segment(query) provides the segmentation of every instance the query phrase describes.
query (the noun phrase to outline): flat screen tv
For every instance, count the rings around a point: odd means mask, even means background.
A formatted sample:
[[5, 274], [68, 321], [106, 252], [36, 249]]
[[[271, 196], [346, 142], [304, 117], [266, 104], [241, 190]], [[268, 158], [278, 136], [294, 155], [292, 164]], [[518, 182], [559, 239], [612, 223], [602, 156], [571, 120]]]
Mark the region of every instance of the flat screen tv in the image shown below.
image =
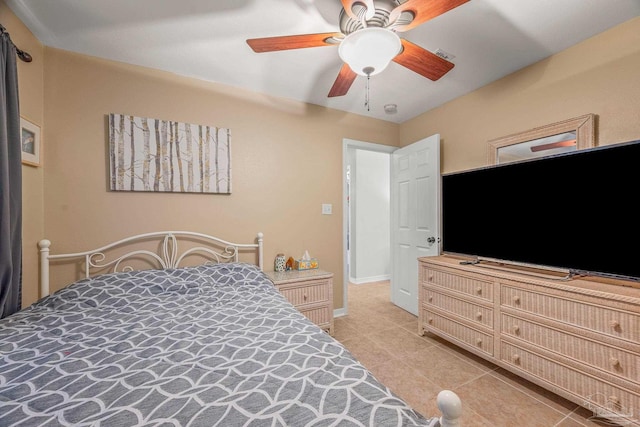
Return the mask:
[[640, 227], [640, 140], [541, 158], [442, 175], [442, 248], [444, 253], [470, 256], [478, 260], [482, 259], [562, 270], [577, 274], [601, 276], [640, 281]]

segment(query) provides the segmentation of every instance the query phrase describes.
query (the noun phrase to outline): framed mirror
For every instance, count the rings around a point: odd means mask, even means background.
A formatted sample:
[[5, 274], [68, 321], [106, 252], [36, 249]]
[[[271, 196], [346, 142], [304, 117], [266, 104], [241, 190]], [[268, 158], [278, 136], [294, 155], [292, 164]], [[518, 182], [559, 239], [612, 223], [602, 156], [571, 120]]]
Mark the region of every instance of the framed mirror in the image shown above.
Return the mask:
[[595, 114], [586, 115], [536, 128], [523, 132], [506, 136], [489, 141], [488, 164], [493, 165], [525, 160], [593, 147], [596, 145], [595, 134]]

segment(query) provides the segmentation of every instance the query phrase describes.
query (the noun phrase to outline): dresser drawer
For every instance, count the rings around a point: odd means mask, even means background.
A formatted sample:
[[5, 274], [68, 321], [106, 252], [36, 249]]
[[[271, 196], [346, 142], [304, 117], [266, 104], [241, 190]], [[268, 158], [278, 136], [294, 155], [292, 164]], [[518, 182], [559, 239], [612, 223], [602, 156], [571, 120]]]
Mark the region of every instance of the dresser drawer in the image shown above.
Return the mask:
[[319, 269], [312, 270], [296, 270], [280, 272], [267, 272], [265, 273], [284, 297], [304, 315], [310, 320], [333, 336], [334, 331], [333, 308], [333, 274]]
[[493, 310], [484, 306], [467, 301], [463, 299], [443, 294], [428, 288], [424, 287], [422, 291], [424, 293], [423, 300], [426, 305], [431, 305], [464, 318], [470, 321], [493, 329]]
[[423, 307], [424, 328], [438, 334], [442, 333], [455, 342], [455, 341], [466, 344], [466, 347], [479, 351], [489, 356], [493, 356], [493, 336], [480, 331], [448, 318], [437, 313], [429, 310]]
[[299, 311], [314, 323], [322, 328], [326, 329], [330, 328], [330, 324], [332, 317], [330, 311], [329, 306], [322, 306], [318, 307], [305, 309], [299, 309]]
[[451, 273], [422, 266], [421, 277], [423, 284], [437, 286], [485, 300], [488, 302], [493, 302], [493, 282], [479, 279], [475, 277], [466, 275], [459, 273]]
[[577, 370], [547, 359], [541, 356], [506, 342], [502, 341], [500, 347], [501, 361], [529, 374], [533, 377], [541, 379], [564, 392], [568, 392], [578, 399], [575, 401], [582, 401], [582, 406], [593, 409], [593, 405], [610, 408], [619, 413], [631, 414], [636, 417], [638, 416], [637, 410], [640, 406], [640, 396], [632, 392], [586, 374]]
[[640, 313], [632, 313], [581, 301], [518, 288], [503, 284], [501, 291], [501, 305], [547, 318], [594, 331], [614, 337], [636, 342], [640, 341]]
[[279, 291], [295, 306], [318, 303], [328, 301], [329, 297], [329, 286], [327, 280], [319, 280], [315, 281], [307, 281], [301, 284], [296, 284], [278, 285]]
[[501, 331], [503, 335], [510, 336], [549, 350], [564, 356], [625, 379], [637, 382], [640, 377], [640, 354], [627, 351], [576, 335], [565, 332], [506, 314], [501, 314]]

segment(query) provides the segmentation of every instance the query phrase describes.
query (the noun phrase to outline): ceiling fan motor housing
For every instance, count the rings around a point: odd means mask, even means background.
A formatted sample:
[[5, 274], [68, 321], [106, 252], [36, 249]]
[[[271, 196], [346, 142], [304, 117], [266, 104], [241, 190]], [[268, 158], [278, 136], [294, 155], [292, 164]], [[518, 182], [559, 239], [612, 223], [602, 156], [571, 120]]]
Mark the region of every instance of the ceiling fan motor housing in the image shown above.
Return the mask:
[[373, 3], [376, 11], [370, 19], [366, 19], [368, 8], [362, 3], [357, 2], [353, 4], [352, 12], [357, 17], [355, 19], [343, 9], [341, 9], [339, 20], [340, 31], [344, 34], [348, 35], [361, 29], [375, 27], [393, 29], [394, 26], [407, 24], [413, 20], [413, 14], [409, 12], [403, 12], [397, 20], [391, 23], [389, 19], [392, 11], [398, 6], [400, 2], [393, 0], [374, 0]]

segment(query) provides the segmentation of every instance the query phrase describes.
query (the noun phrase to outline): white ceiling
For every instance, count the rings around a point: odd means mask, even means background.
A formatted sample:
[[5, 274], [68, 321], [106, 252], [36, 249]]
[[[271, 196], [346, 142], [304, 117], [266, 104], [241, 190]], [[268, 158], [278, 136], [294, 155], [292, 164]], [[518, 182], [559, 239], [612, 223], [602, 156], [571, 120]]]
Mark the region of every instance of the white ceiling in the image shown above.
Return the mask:
[[[395, 63], [370, 80], [370, 112], [364, 107], [366, 77], [358, 77], [345, 96], [333, 98], [326, 97], [342, 64], [335, 46], [255, 54], [244, 41], [249, 38], [339, 31], [338, 18], [341, 7], [339, 0], [7, 0], [7, 4], [44, 45], [104, 58], [168, 71], [178, 74], [247, 89], [276, 98], [287, 98], [398, 123], [405, 121], [619, 24], [640, 15], [640, 0], [473, 0], [400, 35], [410, 41], [433, 52], [440, 49], [454, 55], [455, 68], [438, 81], [433, 82]], [[398, 104], [397, 114], [385, 114], [383, 106], [390, 103]]]

